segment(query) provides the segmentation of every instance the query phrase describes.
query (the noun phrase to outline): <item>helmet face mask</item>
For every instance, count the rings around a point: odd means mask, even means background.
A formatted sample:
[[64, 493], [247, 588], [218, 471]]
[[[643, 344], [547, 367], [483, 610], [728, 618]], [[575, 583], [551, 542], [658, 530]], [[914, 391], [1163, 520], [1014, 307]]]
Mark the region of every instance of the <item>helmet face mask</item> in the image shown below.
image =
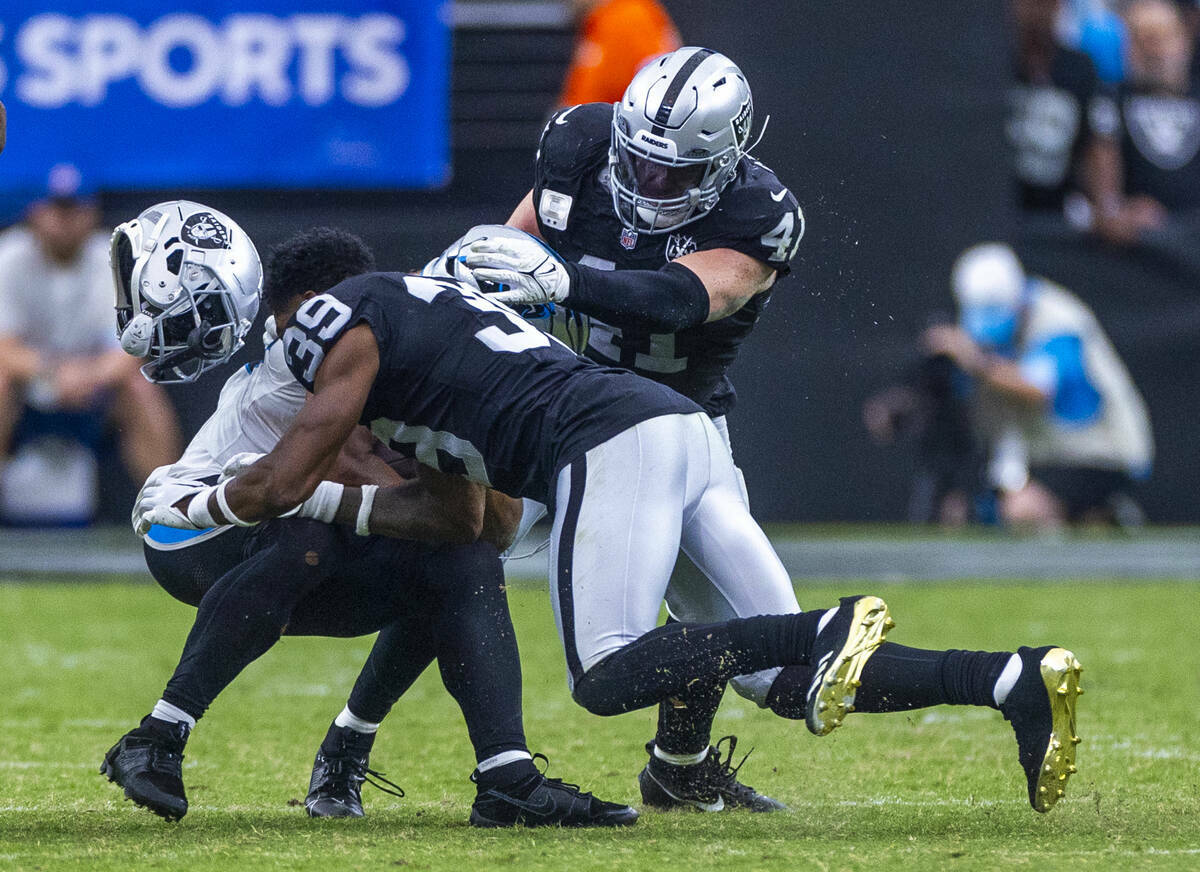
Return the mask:
[[132, 355], [150, 358], [141, 371], [149, 381], [168, 383], [194, 381], [205, 372], [227, 361], [241, 346], [257, 312], [262, 282], [262, 264], [250, 239], [234, 222], [216, 211], [186, 200], [155, 205], [114, 230], [110, 248], [110, 260], [116, 292], [117, 328], [124, 349]]
[[702, 217], [715, 206], [720, 195], [736, 173], [738, 163], [747, 150], [753, 111], [750, 89], [739, 69], [727, 57], [705, 49], [685, 47], [649, 62], [633, 79], [620, 103], [614, 104], [608, 182], [616, 214], [627, 229], [648, 234], [666, 233]]

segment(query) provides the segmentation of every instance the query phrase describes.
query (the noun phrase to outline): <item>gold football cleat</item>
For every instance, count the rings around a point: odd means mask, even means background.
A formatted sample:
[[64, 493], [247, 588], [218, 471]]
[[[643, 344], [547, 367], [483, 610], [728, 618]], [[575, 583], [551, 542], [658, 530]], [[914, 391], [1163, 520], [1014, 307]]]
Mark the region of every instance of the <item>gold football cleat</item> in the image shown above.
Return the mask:
[[1081, 664], [1072, 651], [1056, 647], [1047, 651], [1041, 659], [1040, 672], [1048, 697], [1051, 720], [1051, 730], [1032, 799], [1035, 810], [1042, 813], [1048, 812], [1064, 794], [1068, 778], [1076, 772], [1076, 747], [1081, 742], [1076, 732], [1076, 699], [1084, 692], [1080, 686]]
[[[853, 711], [857, 688], [861, 686], [861, 674], [867, 661], [883, 642], [887, 632], [895, 626], [884, 601], [876, 596], [844, 597], [838, 612], [819, 636], [831, 635], [828, 641], [819, 637], [813, 656], [816, 660], [815, 672], [807, 696], [807, 725], [810, 731], [819, 736], [826, 735], [842, 723], [847, 713]], [[822, 652], [822, 642], [831, 645]]]

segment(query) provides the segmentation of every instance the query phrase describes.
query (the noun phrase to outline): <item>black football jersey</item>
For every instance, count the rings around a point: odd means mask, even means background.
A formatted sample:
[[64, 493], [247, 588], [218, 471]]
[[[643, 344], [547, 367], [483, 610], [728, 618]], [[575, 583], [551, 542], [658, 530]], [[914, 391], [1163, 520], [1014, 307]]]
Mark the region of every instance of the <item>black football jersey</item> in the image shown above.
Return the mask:
[[[626, 232], [615, 212], [608, 183], [608, 157], [612, 106], [593, 102], [557, 112], [543, 132], [536, 160], [533, 200], [541, 237], [565, 259], [599, 269], [658, 269], [672, 260], [697, 250], [730, 248], [762, 261], [786, 276], [804, 230], [804, 217], [793, 195], [766, 166], [747, 156], [740, 161], [734, 178], [709, 213], [671, 233], [653, 234]], [[743, 308], [728, 317], [670, 334], [656, 334], [647, 329], [617, 328], [592, 318], [586, 355], [605, 364], [621, 366], [669, 386], [700, 404], [712, 417], [727, 413], [736, 397], [726, 374], [740, 345], [753, 328], [769, 298], [768, 292], [754, 296]]]
[[352, 278], [302, 304], [282, 336], [289, 369], [310, 391], [326, 352], [346, 330], [362, 322], [370, 326], [379, 347], [380, 367], [360, 421], [393, 450], [448, 473], [459, 474], [517, 497], [551, 502], [556, 471], [584, 452], [641, 421], [666, 414], [700, 412], [695, 404], [666, 388], [619, 369], [603, 367], [580, 356], [504, 307], [458, 281], [378, 272]]
[[1172, 212], [1200, 209], [1200, 81], [1192, 81], [1188, 94], [1169, 94], [1152, 91], [1130, 83], [1122, 88], [1119, 99], [1120, 144], [1124, 165], [1126, 194], [1151, 196]]
[[1027, 210], [1062, 211], [1065, 197], [1080, 185], [1079, 174], [1083, 153], [1092, 134], [1110, 135], [1102, 103], [1107, 100], [1091, 59], [1084, 53], [1059, 46], [1051, 63], [1049, 82], [1030, 82], [1025, 72], [1019, 68], [1009, 95], [1009, 117], [1006, 130], [1011, 146], [1021, 206]]

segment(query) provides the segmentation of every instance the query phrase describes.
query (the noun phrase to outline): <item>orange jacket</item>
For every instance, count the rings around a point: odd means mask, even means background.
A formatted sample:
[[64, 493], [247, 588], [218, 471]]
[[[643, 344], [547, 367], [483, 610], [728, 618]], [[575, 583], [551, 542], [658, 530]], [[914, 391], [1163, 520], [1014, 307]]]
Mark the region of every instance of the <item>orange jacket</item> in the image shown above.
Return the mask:
[[633, 76], [647, 60], [680, 47], [680, 37], [670, 17], [657, 0], [608, 0], [597, 5], [587, 13], [580, 26], [573, 58], [565, 79], [560, 105], [572, 105], [589, 102], [613, 103], [619, 101]]

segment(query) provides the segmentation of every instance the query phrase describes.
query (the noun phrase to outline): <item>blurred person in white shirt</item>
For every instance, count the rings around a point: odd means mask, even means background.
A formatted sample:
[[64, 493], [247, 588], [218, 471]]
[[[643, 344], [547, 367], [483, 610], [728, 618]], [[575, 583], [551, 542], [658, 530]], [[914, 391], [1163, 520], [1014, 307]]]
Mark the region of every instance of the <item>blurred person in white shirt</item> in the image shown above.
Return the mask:
[[[162, 387], [147, 382], [138, 371], [138, 361], [122, 352], [112, 327], [113, 307], [107, 237], [98, 230], [99, 209], [85, 191], [78, 169], [62, 163], [51, 171], [46, 195], [29, 207], [25, 222], [0, 234], [0, 469], [22, 445], [49, 438], [95, 452], [107, 427], [115, 427], [122, 459], [132, 479], [141, 481], [155, 468], [176, 458], [181, 448], [178, 422]], [[12, 494], [5, 494], [5, 507], [11, 515]], [[28, 479], [22, 478], [22, 489], [29, 490]]]
[[1092, 311], [1072, 292], [1041, 277], [1027, 275], [1015, 253], [1006, 245], [991, 243], [968, 248], [955, 264], [952, 282], [959, 313], [958, 325], [931, 328], [924, 340], [930, 351], [949, 355], [975, 382], [975, 423], [990, 452], [991, 483], [999, 493], [1000, 518], [1011, 524], [1048, 528], [1075, 522], [1131, 522], [1140, 515], [1130, 493], [1149, 474], [1153, 458], [1152, 432], [1144, 401]]

